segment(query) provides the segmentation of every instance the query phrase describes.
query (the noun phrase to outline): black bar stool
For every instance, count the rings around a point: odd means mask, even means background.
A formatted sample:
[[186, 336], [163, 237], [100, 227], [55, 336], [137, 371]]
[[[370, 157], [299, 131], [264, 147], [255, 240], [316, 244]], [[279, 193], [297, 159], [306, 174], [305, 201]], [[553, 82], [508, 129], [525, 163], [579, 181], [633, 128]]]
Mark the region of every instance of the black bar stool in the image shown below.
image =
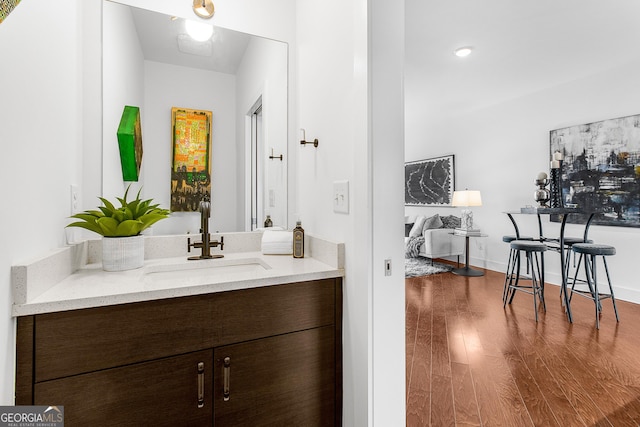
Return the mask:
[[[579, 254], [578, 264], [576, 270], [573, 280], [569, 300], [570, 302], [574, 292], [578, 294], [594, 301], [596, 312], [596, 326], [599, 330], [599, 320], [602, 310], [601, 299], [611, 298], [617, 323], [619, 320], [614, 294], [612, 287], [606, 259], [607, 256], [611, 256], [616, 254], [616, 248], [609, 245], [590, 243], [577, 243], [572, 245], [572, 249], [575, 255]], [[598, 256], [601, 256], [605, 269], [609, 290], [609, 294], [599, 293], [597, 279], [596, 264]], [[586, 283], [589, 289], [588, 291], [575, 290], [577, 280], [577, 276], [583, 257], [585, 264], [585, 269]]]
[[[507, 267], [507, 271], [505, 274], [505, 280], [503, 288], [503, 304], [507, 297], [508, 286], [515, 278], [513, 274], [509, 274], [510, 268], [512, 262], [516, 262], [516, 255], [517, 251], [511, 248], [509, 254], [508, 262]], [[502, 237], [503, 242], [507, 243], [511, 243], [512, 241], [519, 240], [532, 241], [533, 237], [523, 236], [519, 238], [514, 235], [506, 235]], [[518, 258], [517, 262], [516, 275], [520, 275], [520, 262]], [[527, 261], [527, 275], [529, 272], [529, 264]]]
[[[569, 277], [570, 269], [572, 248], [574, 244], [581, 243], [593, 243], [593, 241], [589, 239], [585, 240], [584, 238], [576, 237], [564, 237], [564, 241], [565, 259], [565, 267], [566, 277]], [[575, 269], [576, 266], [575, 255], [573, 265]]]
[[[514, 259], [508, 269], [507, 274], [511, 279], [508, 283], [504, 300], [503, 307], [506, 307], [507, 302], [511, 304], [516, 292], [521, 291], [533, 295], [536, 323], [538, 320], [538, 311], [537, 300], [539, 299], [546, 312], [546, 305], [544, 299], [544, 253], [547, 249], [546, 244], [535, 241], [515, 240], [509, 243], [511, 250], [514, 251]], [[531, 268], [531, 273], [530, 277], [520, 277], [517, 271], [519, 267], [520, 255], [523, 251]], [[520, 280], [527, 280], [531, 282], [531, 286], [525, 286], [520, 284]]]

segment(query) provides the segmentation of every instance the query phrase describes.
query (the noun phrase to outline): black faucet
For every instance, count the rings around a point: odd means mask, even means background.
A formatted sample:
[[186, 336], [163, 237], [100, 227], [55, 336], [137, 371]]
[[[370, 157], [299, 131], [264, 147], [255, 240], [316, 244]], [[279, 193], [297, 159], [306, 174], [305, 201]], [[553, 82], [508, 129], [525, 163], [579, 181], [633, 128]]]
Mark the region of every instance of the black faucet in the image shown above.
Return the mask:
[[199, 204], [199, 210], [201, 214], [201, 226], [200, 230], [201, 236], [201, 241], [192, 243], [190, 238], [188, 238], [188, 252], [191, 252], [191, 248], [201, 248], [201, 255], [189, 257], [188, 260], [211, 259], [224, 257], [221, 254], [211, 255], [211, 247], [216, 247], [220, 246], [220, 249], [223, 250], [224, 244], [224, 237], [220, 236], [220, 241], [216, 240], [212, 241], [209, 232], [209, 221], [211, 205], [209, 196], [206, 194]]

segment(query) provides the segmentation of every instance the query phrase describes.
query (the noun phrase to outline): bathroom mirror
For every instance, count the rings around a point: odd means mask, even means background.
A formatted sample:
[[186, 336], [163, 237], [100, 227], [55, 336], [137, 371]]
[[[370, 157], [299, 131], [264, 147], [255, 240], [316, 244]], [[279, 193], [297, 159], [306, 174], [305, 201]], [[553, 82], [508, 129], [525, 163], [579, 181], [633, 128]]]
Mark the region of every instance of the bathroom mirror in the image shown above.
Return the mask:
[[[103, 4], [103, 73], [103, 162], [102, 181], [103, 193], [107, 198], [122, 194], [123, 182], [116, 131], [125, 105], [138, 106], [140, 110], [143, 152], [140, 180], [132, 187], [142, 187], [144, 196], [168, 207], [171, 202], [171, 172], [173, 149], [171, 107], [212, 111], [210, 156], [211, 170], [211, 209], [210, 230], [215, 231], [249, 231], [263, 226], [267, 215], [271, 218], [273, 225], [287, 227], [287, 147], [288, 47], [286, 43], [213, 26], [194, 17], [193, 21], [105, 0]], [[198, 233], [200, 226], [199, 212], [175, 212], [170, 219], [154, 226], [154, 234], [169, 234]], [[213, 29], [213, 35], [199, 42], [187, 34], [186, 24], [194, 21]]]

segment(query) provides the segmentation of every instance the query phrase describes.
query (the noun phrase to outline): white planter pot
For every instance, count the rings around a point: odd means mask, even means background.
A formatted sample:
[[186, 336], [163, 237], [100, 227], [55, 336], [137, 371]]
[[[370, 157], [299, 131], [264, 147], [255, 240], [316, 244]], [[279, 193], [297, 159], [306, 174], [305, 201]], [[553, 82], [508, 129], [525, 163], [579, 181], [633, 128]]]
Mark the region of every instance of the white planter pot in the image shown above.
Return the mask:
[[142, 235], [127, 237], [102, 237], [102, 256], [103, 270], [108, 271], [122, 271], [134, 269], [142, 267], [144, 263], [144, 237]]

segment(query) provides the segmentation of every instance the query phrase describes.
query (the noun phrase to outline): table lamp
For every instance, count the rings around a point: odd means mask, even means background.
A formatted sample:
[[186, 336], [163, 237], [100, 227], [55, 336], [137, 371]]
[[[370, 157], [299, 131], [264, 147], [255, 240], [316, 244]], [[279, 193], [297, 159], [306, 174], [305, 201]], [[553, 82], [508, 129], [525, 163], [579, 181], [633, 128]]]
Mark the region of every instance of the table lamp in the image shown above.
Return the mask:
[[[467, 207], [482, 206], [481, 194], [480, 191], [468, 190], [453, 192], [452, 206], [457, 207]], [[469, 231], [473, 230], [473, 215], [471, 209], [461, 209], [461, 229]]]

